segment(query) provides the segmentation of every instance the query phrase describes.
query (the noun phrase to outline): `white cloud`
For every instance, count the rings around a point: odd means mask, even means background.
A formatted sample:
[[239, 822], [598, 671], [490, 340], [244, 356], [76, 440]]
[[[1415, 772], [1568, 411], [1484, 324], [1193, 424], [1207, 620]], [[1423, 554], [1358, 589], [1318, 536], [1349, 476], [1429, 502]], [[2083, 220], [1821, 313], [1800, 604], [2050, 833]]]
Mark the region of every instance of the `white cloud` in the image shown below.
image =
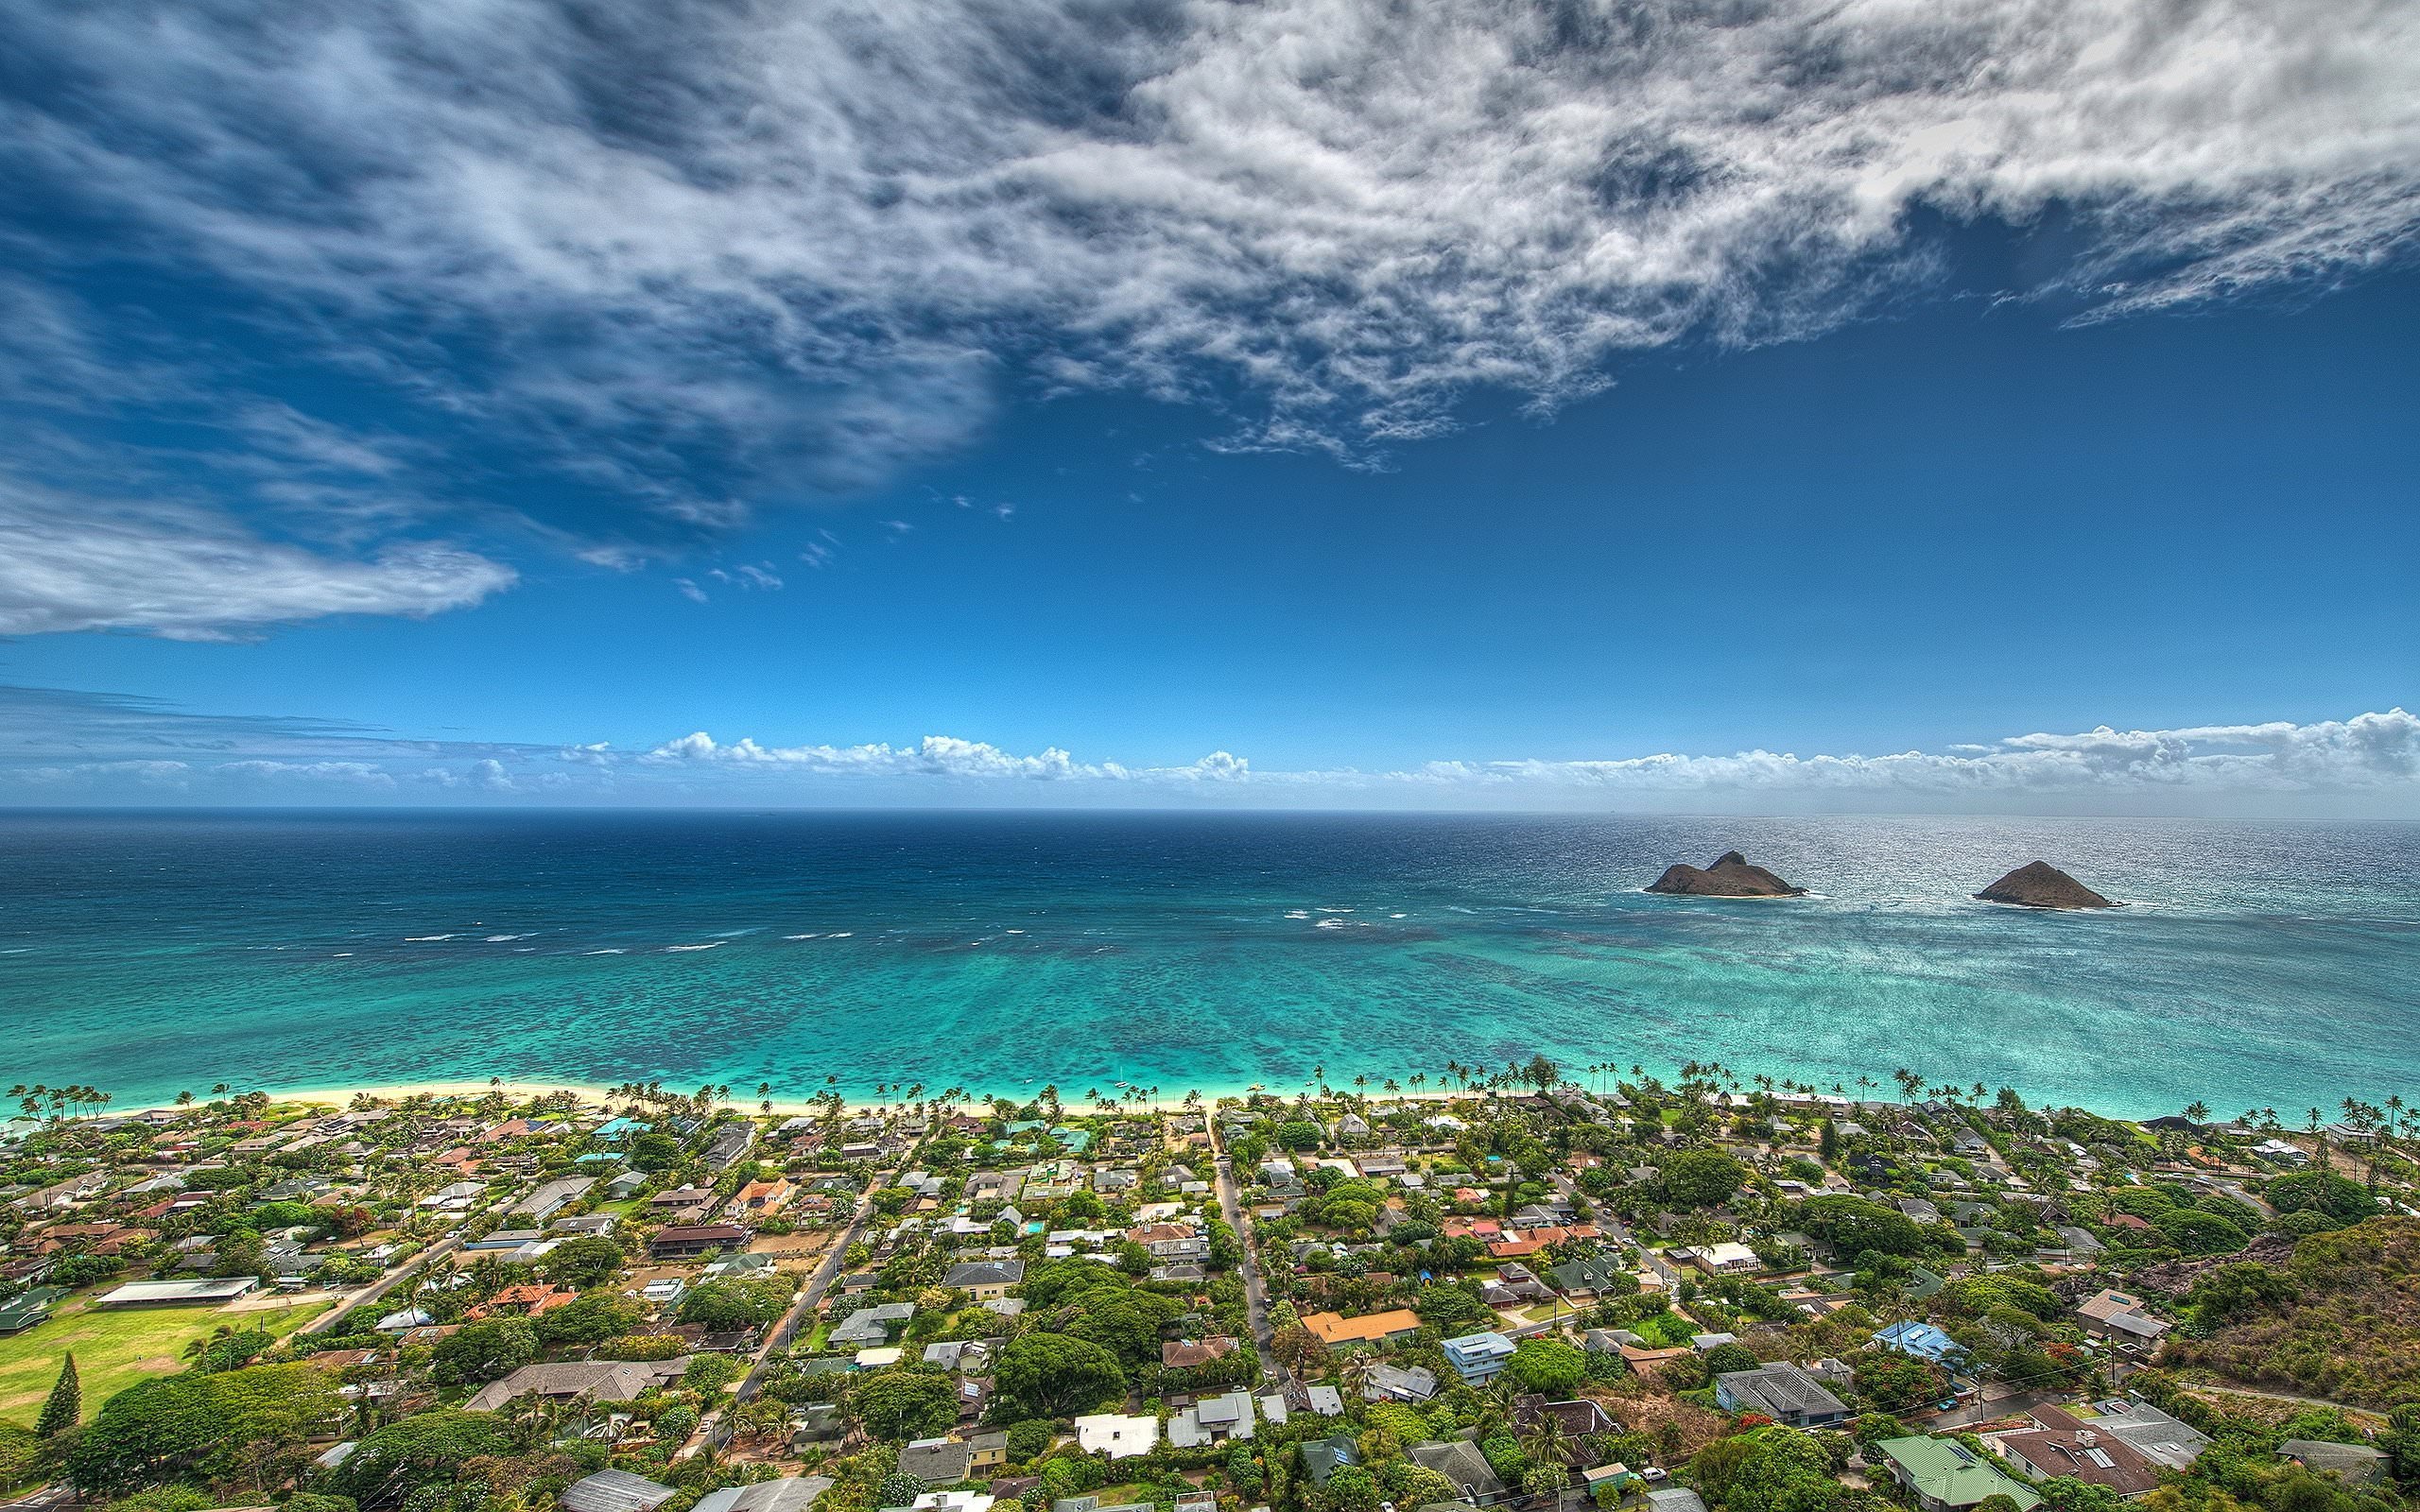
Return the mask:
[[519, 801], [748, 803], [993, 801], [1080, 804], [1528, 808], [1885, 812], [2320, 814], [2420, 817], [2420, 717], [2398, 708], [2341, 720], [2029, 733], [1932, 752], [1650, 754], [1585, 760], [1441, 760], [1393, 768], [1264, 768], [1223, 749], [1171, 766], [1081, 759], [1059, 746], [1023, 753], [992, 743], [937, 734], [908, 743], [779, 745], [699, 731], [648, 747], [618, 748], [607, 743], [491, 745], [425, 741], [303, 721], [183, 713], [140, 700], [0, 685], [0, 789], [28, 798], [140, 799], [163, 789], [255, 798], [346, 787], [366, 798], [412, 790]]
[[513, 570], [466, 550], [436, 541], [399, 541], [364, 556], [342, 555], [263, 539], [209, 511], [164, 504], [139, 506], [61, 495], [0, 474], [0, 635], [112, 628], [144, 631], [172, 639], [216, 640], [240, 637], [275, 625], [340, 614], [425, 615], [476, 604], [516, 581]]
[[655, 6], [619, 19], [517, 0], [285, 9], [160, 0], [124, 8], [11, 7], [0, 14], [0, 45], [78, 88], [14, 97], [0, 121], [24, 173], [139, 217], [160, 249], [275, 296], [356, 366], [411, 374], [427, 343], [511, 337], [515, 356], [429, 398], [477, 411], [663, 516], [712, 526], [738, 506], [666, 480], [685, 455], [804, 459], [842, 482], [968, 439], [987, 419], [1004, 361], [1064, 386], [1127, 385], [1183, 399], [1232, 382], [1255, 397], [1233, 443], [1324, 449], [1348, 457], [1436, 433], [1469, 387], [1501, 385], [1550, 406], [1602, 385], [1608, 357], [1696, 335], [1756, 342], [1818, 333], [1930, 276], [1919, 219], [2068, 215], [2071, 254], [2014, 293], [2062, 285], [2105, 315], [2360, 270], [2409, 238], [2420, 200], [2420, 9], [2399, 0], [1760, 0], [1735, 6], [1190, 0]]

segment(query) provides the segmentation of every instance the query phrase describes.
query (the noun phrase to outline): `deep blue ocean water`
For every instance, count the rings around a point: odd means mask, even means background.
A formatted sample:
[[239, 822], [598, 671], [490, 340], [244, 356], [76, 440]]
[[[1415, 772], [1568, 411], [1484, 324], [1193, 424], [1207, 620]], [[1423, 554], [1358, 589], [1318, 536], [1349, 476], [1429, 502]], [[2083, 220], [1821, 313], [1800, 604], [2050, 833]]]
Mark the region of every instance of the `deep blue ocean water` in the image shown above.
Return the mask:
[[[1317, 1066], [1340, 1084], [1530, 1056], [1668, 1071], [1694, 1058], [1831, 1087], [1899, 1069], [2138, 1116], [2203, 1100], [2222, 1114], [2420, 1093], [2420, 827], [2088, 820], [1177, 815], [1173, 814], [0, 814], [0, 1081], [90, 1082], [132, 1107], [219, 1082], [278, 1090], [464, 1079], [729, 1083], [745, 1101], [766, 1081], [786, 1100], [894, 1082], [1018, 1095], [1053, 1081], [1069, 1099], [1125, 1081], [1165, 1095], [1300, 1086]], [[1638, 891], [1673, 859], [1702, 863], [1733, 847], [1819, 894], [1794, 902], [1666, 899]], [[1970, 902], [1971, 891], [2036, 856], [2135, 906], [2104, 915], [2043, 915]]]

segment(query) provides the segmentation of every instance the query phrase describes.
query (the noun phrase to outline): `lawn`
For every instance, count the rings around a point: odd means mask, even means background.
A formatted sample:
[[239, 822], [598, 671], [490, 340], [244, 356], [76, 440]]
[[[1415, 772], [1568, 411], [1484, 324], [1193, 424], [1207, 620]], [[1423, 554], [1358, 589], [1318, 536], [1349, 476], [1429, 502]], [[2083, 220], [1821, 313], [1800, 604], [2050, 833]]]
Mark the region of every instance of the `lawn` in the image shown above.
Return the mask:
[[172, 1308], [93, 1311], [83, 1298], [69, 1302], [49, 1320], [20, 1335], [0, 1339], [0, 1418], [31, 1427], [54, 1382], [62, 1354], [73, 1353], [77, 1360], [84, 1415], [88, 1419], [106, 1398], [146, 1377], [183, 1369], [182, 1352], [189, 1342], [209, 1336], [221, 1323], [246, 1330], [262, 1329], [284, 1336], [330, 1305], [325, 1300], [251, 1310]]

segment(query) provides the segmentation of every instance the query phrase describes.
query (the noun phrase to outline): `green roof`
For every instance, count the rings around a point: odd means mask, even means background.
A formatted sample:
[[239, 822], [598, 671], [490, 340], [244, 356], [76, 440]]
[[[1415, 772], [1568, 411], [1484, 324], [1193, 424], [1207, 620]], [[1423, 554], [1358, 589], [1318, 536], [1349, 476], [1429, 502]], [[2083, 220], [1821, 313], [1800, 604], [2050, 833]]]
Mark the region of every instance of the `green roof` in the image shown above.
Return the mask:
[[1921, 1436], [1911, 1436], [1882, 1441], [1874, 1448], [1902, 1469], [1904, 1479], [1926, 1499], [1952, 1507], [1969, 1507], [1995, 1494], [2008, 1495], [2023, 1510], [2038, 1505], [2042, 1498], [2024, 1485], [2001, 1473], [1986, 1461], [1954, 1440]]

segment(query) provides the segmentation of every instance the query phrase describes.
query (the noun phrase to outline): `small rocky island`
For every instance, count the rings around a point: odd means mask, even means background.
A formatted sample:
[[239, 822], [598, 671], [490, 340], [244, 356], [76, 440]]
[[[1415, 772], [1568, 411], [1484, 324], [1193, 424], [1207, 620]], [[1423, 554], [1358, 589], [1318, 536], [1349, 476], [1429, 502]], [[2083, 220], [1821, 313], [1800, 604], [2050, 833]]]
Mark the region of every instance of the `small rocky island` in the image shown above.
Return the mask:
[[1659, 894], [1709, 897], [1772, 898], [1803, 896], [1806, 889], [1790, 885], [1768, 869], [1751, 864], [1735, 850], [1724, 853], [1703, 869], [1685, 864], [1672, 865], [1647, 891]]
[[2104, 897], [2083, 885], [2062, 870], [2037, 859], [2013, 871], [1973, 896], [1979, 900], [2043, 909], [2067, 910], [2120, 907], [2120, 902]]

